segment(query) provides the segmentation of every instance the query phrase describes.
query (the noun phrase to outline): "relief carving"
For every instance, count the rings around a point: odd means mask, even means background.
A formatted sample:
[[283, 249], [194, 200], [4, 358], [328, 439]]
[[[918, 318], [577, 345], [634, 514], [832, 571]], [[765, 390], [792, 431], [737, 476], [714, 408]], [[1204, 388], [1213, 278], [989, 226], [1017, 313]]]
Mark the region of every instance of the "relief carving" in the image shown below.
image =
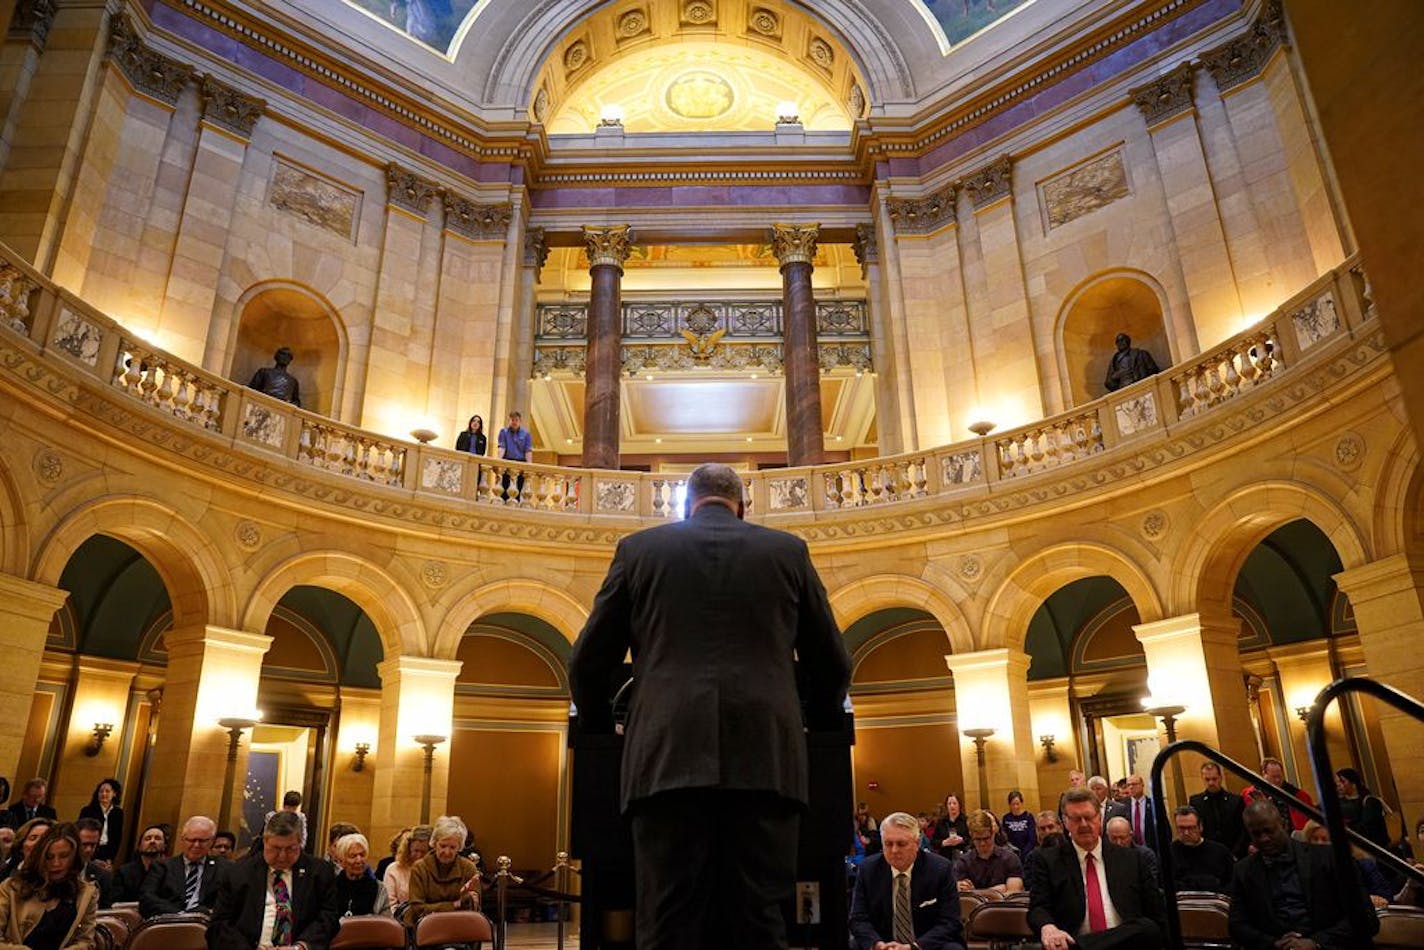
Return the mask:
[[1293, 311], [1290, 315], [1300, 350], [1304, 351], [1339, 332], [1341, 328], [1341, 324], [1332, 295], [1328, 293]]
[[1202, 54], [1202, 62], [1212, 76], [1221, 94], [1260, 75], [1277, 49], [1285, 44], [1287, 38], [1282, 8], [1280, 0], [1268, 0], [1260, 15], [1246, 35], [1228, 42]]
[[955, 199], [956, 195], [955, 185], [951, 183], [924, 197], [913, 199], [900, 199], [892, 198], [887, 201], [887, 208], [893, 226], [897, 232], [910, 233], [928, 233], [955, 221], [956, 213]]
[[392, 162], [386, 167], [387, 193], [387, 202], [398, 207], [423, 217], [428, 212], [431, 202], [441, 191], [439, 186]]
[[779, 223], [773, 225], [770, 231], [770, 241], [774, 254], [782, 267], [792, 263], [801, 263], [812, 264], [816, 254], [819, 224], [803, 225], [783, 224]]
[[30, 316], [29, 301], [31, 295], [36, 288], [34, 283], [27, 278], [14, 266], [0, 261], [0, 322], [21, 335], [28, 336], [30, 332], [29, 320]]
[[512, 205], [508, 202], [500, 204], [480, 204], [470, 199], [448, 193], [443, 195], [445, 215], [445, 228], [454, 232], [476, 240], [504, 239], [512, 216]]
[[524, 266], [534, 268], [536, 280], [550, 253], [550, 249], [547, 242], [545, 229], [541, 227], [530, 227], [525, 232], [523, 250], [523, 260]]
[[134, 30], [132, 22], [126, 13], [120, 13], [111, 20], [109, 42], [107, 54], [137, 91], [174, 106], [183, 90], [191, 80], [195, 71], [193, 67], [149, 48]]
[[205, 120], [243, 138], [250, 138], [256, 123], [265, 110], [266, 101], [246, 94], [218, 80], [210, 75], [204, 75], [200, 81], [200, 91], [202, 103], [202, 115]]
[[10, 35], [18, 37], [27, 37], [37, 54], [43, 52], [57, 11], [57, 3], [53, 0], [21, 0], [16, 5], [10, 27]]
[[1126, 170], [1120, 149], [1114, 151], [1070, 170], [1042, 183], [1040, 192], [1049, 230], [1092, 212], [1130, 194]]
[[52, 343], [57, 347], [76, 359], [92, 367], [97, 365], [98, 352], [103, 336], [102, 329], [79, 314], [65, 307], [52, 337]]
[[1123, 436], [1131, 435], [1157, 426], [1157, 413], [1154, 395], [1149, 392], [1117, 404], [1115, 408], [1115, 416], [1119, 433]]
[[858, 263], [863, 267], [879, 263], [878, 247], [874, 225], [868, 224], [857, 224], [855, 232], [855, 237], [852, 243], [852, 247]]
[[591, 270], [599, 266], [612, 266], [618, 268], [620, 272], [632, 249], [634, 235], [629, 225], [618, 225], [604, 228], [585, 226], [583, 232]]
[[609, 512], [632, 513], [636, 511], [636, 483], [625, 481], [599, 481], [597, 485], [595, 507], [598, 512]]

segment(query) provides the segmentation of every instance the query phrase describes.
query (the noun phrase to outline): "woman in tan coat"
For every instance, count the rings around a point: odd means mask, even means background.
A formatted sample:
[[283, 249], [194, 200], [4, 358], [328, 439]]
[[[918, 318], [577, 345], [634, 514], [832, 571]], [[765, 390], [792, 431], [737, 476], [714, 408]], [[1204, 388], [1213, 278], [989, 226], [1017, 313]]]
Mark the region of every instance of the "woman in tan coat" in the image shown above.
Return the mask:
[[467, 838], [467, 828], [459, 817], [443, 816], [436, 820], [431, 838], [432, 851], [413, 866], [410, 874], [409, 899], [404, 921], [407, 926], [413, 928], [423, 916], [433, 912], [456, 910], [478, 910], [480, 906], [480, 878], [476, 863], [458, 855]]
[[69, 822], [53, 826], [35, 846], [16, 872], [0, 886], [0, 950], [13, 950], [22, 946], [35, 950], [92, 950], [98, 897], [97, 887], [81, 878], [84, 862], [75, 826]]

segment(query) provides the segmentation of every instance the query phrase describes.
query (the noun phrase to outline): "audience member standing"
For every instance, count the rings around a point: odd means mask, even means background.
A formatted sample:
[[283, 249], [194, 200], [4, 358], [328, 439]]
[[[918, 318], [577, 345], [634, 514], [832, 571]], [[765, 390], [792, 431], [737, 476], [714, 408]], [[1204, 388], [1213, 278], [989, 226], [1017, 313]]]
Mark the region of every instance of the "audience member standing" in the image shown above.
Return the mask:
[[[1309, 819], [1307, 814], [1292, 806], [1287, 799], [1276, 795], [1263, 788], [1251, 785], [1242, 790], [1242, 798], [1248, 805], [1258, 799], [1265, 799], [1274, 803], [1280, 813], [1285, 824], [1290, 830], [1301, 830]], [[1292, 796], [1307, 804], [1314, 804], [1314, 800], [1308, 793], [1286, 780], [1284, 767], [1280, 760], [1272, 757], [1267, 757], [1261, 763], [1260, 774], [1273, 785], [1283, 789]]]
[[107, 868], [121, 852], [121, 841], [125, 814], [120, 806], [121, 785], [116, 778], [106, 778], [99, 782], [91, 796], [91, 801], [80, 810], [79, 817], [97, 820], [100, 825], [100, 839], [93, 859]]
[[[518, 411], [513, 411], [509, 413], [506, 427], [500, 429], [497, 438], [497, 446], [499, 457], [507, 461], [527, 462], [532, 452], [532, 437], [529, 431], [521, 427], [522, 417]], [[502, 477], [502, 498], [508, 500], [510, 477], [507, 471]], [[521, 496], [525, 475], [521, 472], [517, 477], [515, 493], [517, 497]]]
[[1141, 775], [1132, 775], [1127, 778], [1128, 797], [1126, 801], [1116, 803], [1107, 809], [1107, 819], [1119, 816], [1126, 818], [1131, 829], [1133, 844], [1156, 850], [1155, 819], [1152, 799], [1145, 794], [1145, 784]]
[[1189, 797], [1189, 803], [1200, 816], [1203, 839], [1221, 844], [1237, 857], [1244, 855], [1247, 845], [1242, 815], [1245, 804], [1242, 797], [1224, 788], [1221, 768], [1216, 762], [1207, 761], [1202, 764], [1200, 771], [1204, 790]]
[[1386, 820], [1386, 809], [1383, 801], [1366, 787], [1359, 772], [1350, 766], [1336, 770], [1335, 779], [1342, 813], [1347, 827], [1382, 847], [1388, 848], [1390, 843]]
[[934, 835], [935, 847], [939, 854], [951, 862], [968, 848], [968, 830], [960, 799], [956, 793], [951, 792], [944, 797], [944, 813], [936, 824]]
[[1010, 810], [1002, 816], [1001, 825], [1008, 844], [1017, 850], [1022, 859], [1037, 845], [1036, 821], [1035, 816], [1025, 810], [1022, 793], [1015, 789], [1009, 793], [1007, 801]]
[[889, 948], [917, 947], [923, 950], [963, 950], [959, 902], [949, 861], [918, 846], [919, 828], [915, 819], [901, 811], [887, 816], [880, 825], [882, 853], [866, 858], [857, 876], [851, 902], [849, 924], [855, 950], [885, 950]]
[[467, 429], [458, 434], [455, 447], [457, 451], [483, 456], [487, 454], [487, 437], [484, 430], [483, 419], [478, 415], [472, 415], [467, 424]]
[[1179, 891], [1189, 890], [1227, 893], [1230, 887], [1235, 862], [1229, 849], [1218, 842], [1206, 839], [1200, 817], [1193, 806], [1180, 806], [1173, 815], [1178, 837], [1170, 844], [1175, 888]]
[[88, 950], [93, 946], [98, 895], [97, 888], [82, 877], [84, 862], [73, 824], [51, 826], [16, 873], [0, 885], [0, 942], [11, 947], [25, 946], [31, 950], [63, 950], [70, 947]]

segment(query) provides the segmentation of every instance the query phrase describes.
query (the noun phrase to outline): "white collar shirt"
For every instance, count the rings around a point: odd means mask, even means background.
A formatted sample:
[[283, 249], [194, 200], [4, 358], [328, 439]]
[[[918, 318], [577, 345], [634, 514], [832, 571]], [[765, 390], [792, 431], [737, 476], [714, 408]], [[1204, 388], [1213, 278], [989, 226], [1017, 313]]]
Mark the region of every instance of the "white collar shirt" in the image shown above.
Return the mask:
[[1121, 925], [1122, 920], [1112, 900], [1107, 883], [1103, 859], [1102, 839], [1100, 838], [1094, 849], [1090, 852], [1083, 849], [1074, 841], [1073, 846], [1083, 880], [1085, 900], [1085, 911], [1084, 916], [1077, 930], [1078, 935], [1090, 933], [1087, 906], [1086, 858], [1088, 854], [1093, 854], [1099, 888], [1102, 898], [1106, 928], [1111, 929]]

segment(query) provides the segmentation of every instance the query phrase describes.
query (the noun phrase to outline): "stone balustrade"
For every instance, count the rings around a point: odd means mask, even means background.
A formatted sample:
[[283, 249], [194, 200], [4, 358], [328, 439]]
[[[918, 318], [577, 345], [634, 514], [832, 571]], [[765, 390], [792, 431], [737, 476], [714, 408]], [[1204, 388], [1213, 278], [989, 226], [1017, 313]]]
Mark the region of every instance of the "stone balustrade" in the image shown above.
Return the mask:
[[[361, 484], [403, 491], [411, 500], [562, 515], [660, 521], [680, 516], [684, 479], [665, 474], [590, 470], [503, 461], [395, 439], [296, 408], [195, 367], [151, 345], [44, 278], [0, 244], [0, 275], [5, 307], [0, 333], [44, 360], [57, 361], [96, 391], [116, 392], [139, 412], [155, 414], [228, 450], [249, 454], [263, 463], [244, 467], [256, 481], [273, 482], [282, 458], [294, 471], [334, 478], [359, 493]], [[987, 437], [921, 451], [854, 462], [751, 473], [745, 483], [747, 510], [760, 518], [842, 510], [881, 509], [959, 495], [968, 501], [1011, 483], [1017, 486], [1085, 470], [1093, 459], [1116, 459], [1119, 447], [1171, 438], [1177, 429], [1211, 417], [1257, 391], [1331, 357], [1366, 333], [1376, 333], [1367, 282], [1358, 258], [1351, 258], [1307, 287], [1256, 325], [1159, 375], [1059, 415]], [[1085, 489], [1101, 480], [1077, 478], [1064, 491]]]

